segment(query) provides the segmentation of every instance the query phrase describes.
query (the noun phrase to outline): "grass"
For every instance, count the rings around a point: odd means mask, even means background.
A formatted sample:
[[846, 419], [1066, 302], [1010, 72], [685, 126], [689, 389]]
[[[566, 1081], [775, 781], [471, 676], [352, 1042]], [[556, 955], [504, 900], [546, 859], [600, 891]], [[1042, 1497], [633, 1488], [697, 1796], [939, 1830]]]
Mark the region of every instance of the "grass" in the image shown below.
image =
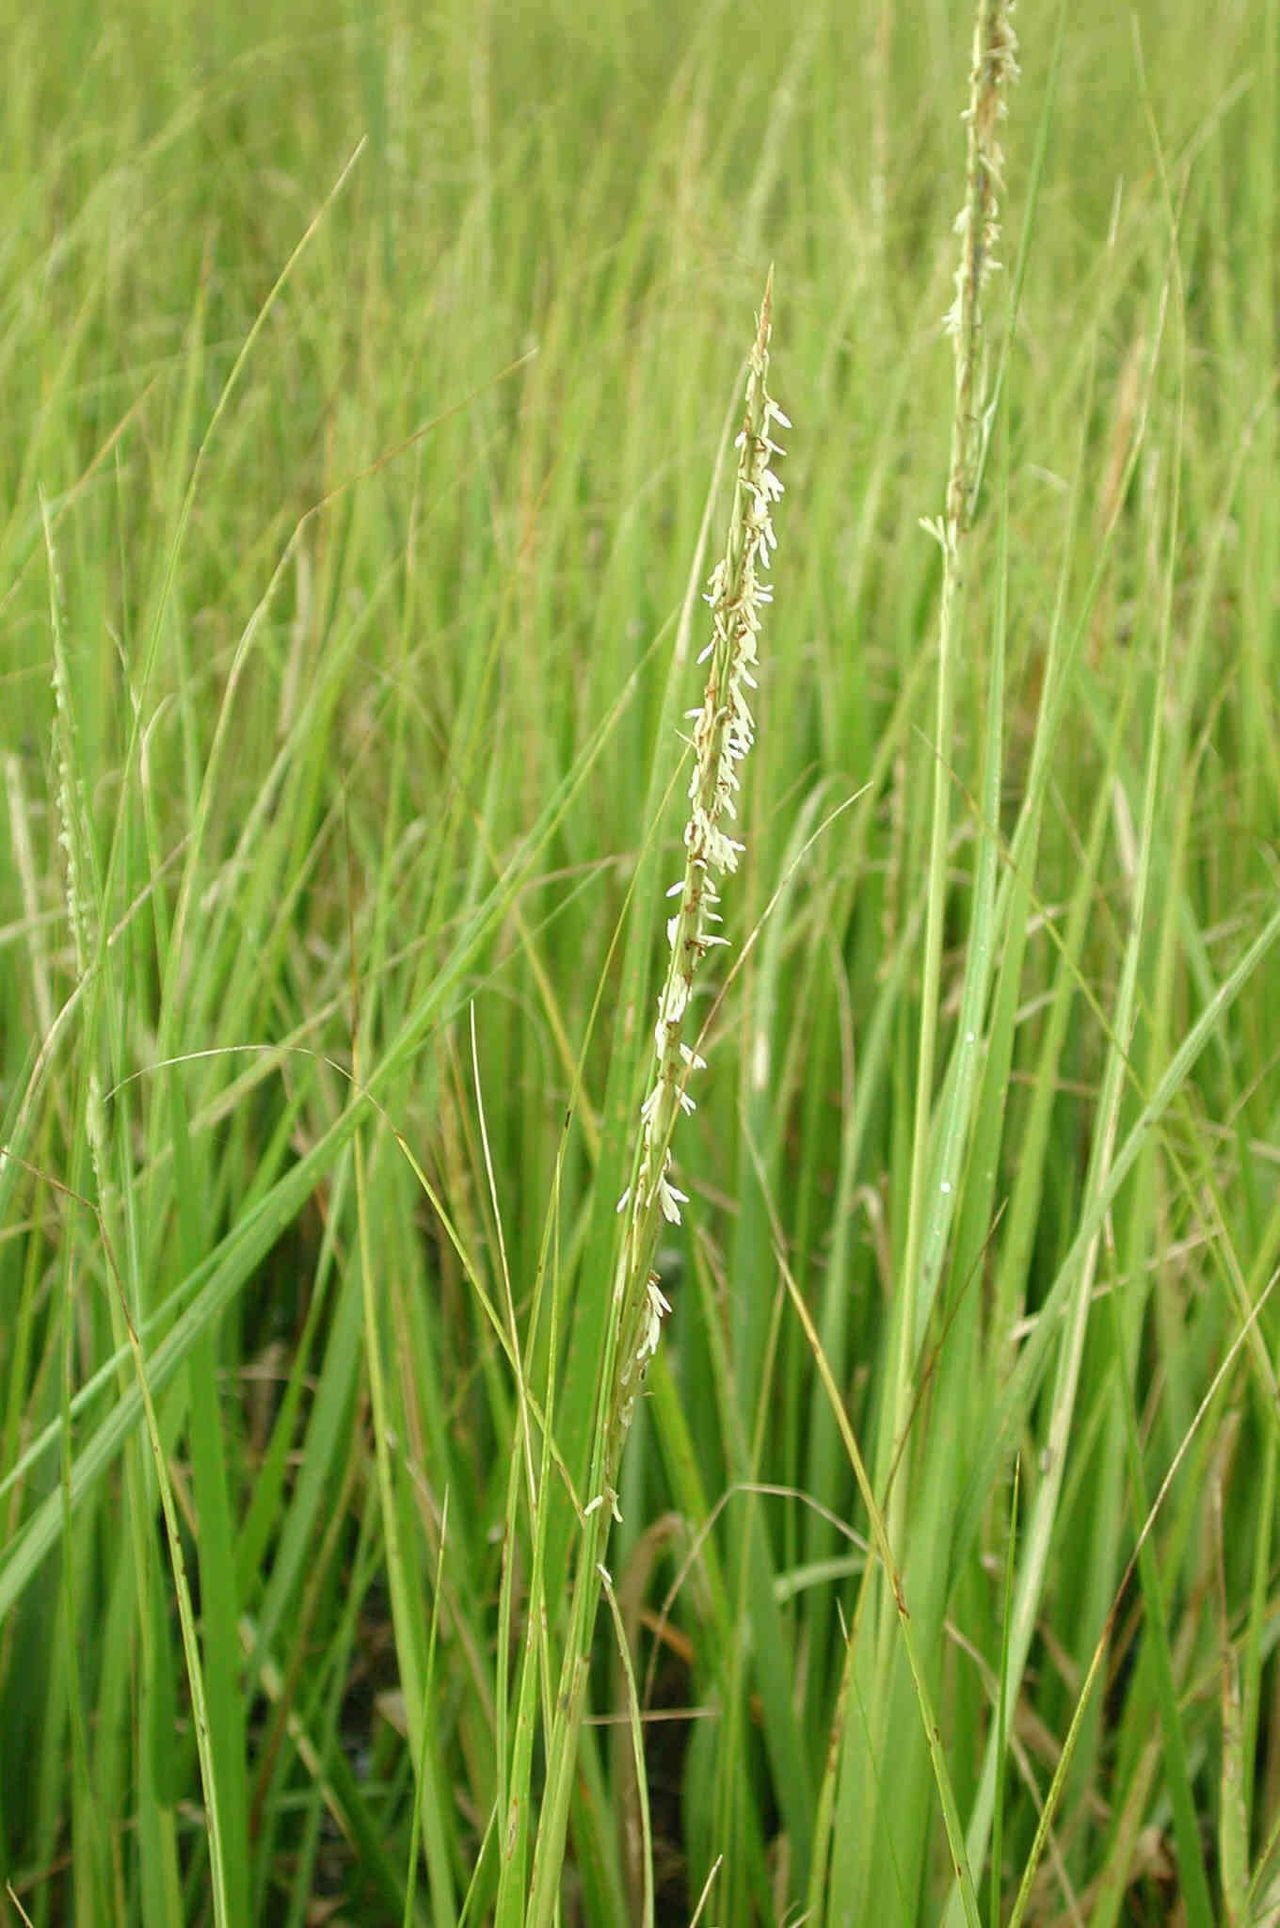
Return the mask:
[[[208, 16], [142, 0], [112, 14], [58, 0], [55, 33], [10, 11], [0, 352], [0, 1144], [0, 1919], [41, 1923], [881, 1922], [1250, 1925], [1280, 1921], [1276, 1500], [1280, 1090], [1272, 1016], [1280, 988], [1276, 203], [1280, 17], [1274, 0], [1226, 8], [1022, 8], [997, 187], [1003, 271], [956, 284], [973, 22], [942, 6], [650, 11], [310, 6]], [[735, 833], [743, 845], [686, 1018], [698, 1106], [672, 1140], [683, 1222], [648, 1215], [666, 1313], [656, 1353], [637, 1259], [624, 1326], [612, 1290], [636, 1244], [638, 1148], [691, 775], [685, 732], [713, 619], [700, 597], [728, 517], [747, 351], [773, 262], [772, 388], [793, 420]], [[653, 1353], [627, 1426], [617, 1351]]]

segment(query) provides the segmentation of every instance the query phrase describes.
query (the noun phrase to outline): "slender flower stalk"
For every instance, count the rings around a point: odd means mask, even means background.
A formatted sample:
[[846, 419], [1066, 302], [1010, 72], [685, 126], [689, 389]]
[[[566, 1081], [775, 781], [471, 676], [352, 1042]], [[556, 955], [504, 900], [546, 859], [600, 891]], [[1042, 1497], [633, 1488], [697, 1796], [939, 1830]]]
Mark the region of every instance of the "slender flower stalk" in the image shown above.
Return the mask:
[[710, 577], [705, 597], [712, 611], [712, 636], [698, 661], [710, 663], [703, 703], [692, 712], [694, 764], [689, 787], [683, 874], [667, 894], [675, 907], [665, 926], [670, 955], [655, 1027], [656, 1075], [643, 1105], [636, 1177], [618, 1208], [630, 1214], [615, 1282], [618, 1349], [611, 1422], [615, 1432], [609, 1463], [614, 1467], [633, 1413], [635, 1396], [659, 1341], [662, 1318], [670, 1309], [652, 1264], [663, 1223], [679, 1224], [685, 1197], [672, 1180], [672, 1139], [679, 1116], [696, 1108], [687, 1088], [691, 1074], [706, 1067], [685, 1036], [696, 972], [709, 951], [728, 942], [715, 928], [720, 924], [718, 880], [735, 871], [744, 847], [725, 827], [736, 815], [739, 769], [755, 738], [750, 702], [764, 607], [772, 601], [772, 587], [763, 579], [776, 543], [771, 512], [784, 490], [771, 463], [783, 452], [773, 432], [791, 424], [767, 391], [772, 285], [769, 275], [750, 358], [743, 425], [737, 437], [738, 464], [725, 551]]
[[[942, 555], [928, 876], [905, 1249], [894, 1301], [890, 1383], [880, 1411], [875, 1478], [884, 1500], [887, 1544], [900, 1567], [900, 1578], [883, 1577], [877, 1617], [867, 1616], [868, 1638], [851, 1646], [849, 1663], [864, 1677], [861, 1692], [888, 1676], [911, 1575], [905, 1538], [911, 1462], [910, 1428], [921, 1343], [938, 1289], [955, 1193], [955, 1174], [930, 1170], [943, 940], [948, 896], [949, 815], [957, 664], [961, 639], [968, 544], [989, 424], [985, 376], [983, 296], [996, 266], [1003, 160], [1000, 139], [1008, 89], [1017, 73], [1016, 43], [1011, 23], [1013, 0], [976, 0], [969, 98], [963, 118], [967, 129], [966, 199], [954, 226], [961, 242], [954, 300], [944, 323], [955, 353], [949, 471], [941, 514], [922, 525], [939, 543]], [[868, 1743], [869, 1759], [883, 1759], [895, 1696], [880, 1695]], [[839, 1699], [844, 1706], [853, 1687], [847, 1675]], [[860, 1882], [872, 1865], [862, 1860]], [[976, 1039], [958, 1048], [976, 1050]]]
[[[947, 860], [956, 666], [962, 617], [965, 555], [988, 429], [984, 361], [983, 292], [996, 269], [1003, 162], [1000, 128], [1007, 112], [1007, 92], [1018, 74], [1012, 0], [977, 0], [968, 104], [963, 116], [967, 131], [966, 199], [954, 225], [961, 242], [954, 301], [944, 323], [953, 343], [955, 374], [949, 469], [942, 516], [923, 523], [942, 549], [931, 834], [907, 1236], [895, 1352], [894, 1395], [884, 1408], [889, 1424], [878, 1441], [881, 1477], [902, 1452], [921, 1330], [939, 1280], [924, 1273], [928, 1167], [947, 880]], [[905, 1467], [899, 1467], [889, 1504], [890, 1539], [898, 1543], [907, 1487]], [[886, 1639], [893, 1619], [887, 1602], [882, 1624]], [[944, 1196], [950, 1196], [951, 1179], [943, 1175]]]
[[718, 881], [736, 869], [744, 847], [726, 827], [735, 816], [740, 766], [755, 737], [750, 703], [763, 609], [773, 598], [765, 576], [775, 544], [771, 515], [783, 489], [771, 463], [782, 451], [772, 430], [791, 425], [767, 392], [772, 283], [769, 276], [750, 359], [734, 492], [724, 556], [712, 572], [706, 593], [712, 616], [710, 641], [699, 660], [709, 665], [702, 705], [691, 713], [693, 756], [683, 874], [668, 893], [668, 962], [654, 1034], [656, 1073], [642, 1109], [633, 1180], [618, 1207], [628, 1215], [614, 1276], [610, 1336], [592, 1473], [594, 1497], [587, 1503], [555, 1713], [546, 1745], [546, 1773], [527, 1900], [517, 1856], [504, 1856], [495, 1913], [496, 1928], [542, 1928], [554, 1919], [597, 1609], [608, 1576], [603, 1561], [616, 1504], [617, 1470], [641, 1385], [658, 1345], [668, 1304], [654, 1263], [662, 1226], [679, 1223], [685, 1198], [673, 1178], [672, 1138], [679, 1116], [695, 1109], [687, 1082], [704, 1064], [686, 1038], [695, 974], [709, 950], [721, 946]]

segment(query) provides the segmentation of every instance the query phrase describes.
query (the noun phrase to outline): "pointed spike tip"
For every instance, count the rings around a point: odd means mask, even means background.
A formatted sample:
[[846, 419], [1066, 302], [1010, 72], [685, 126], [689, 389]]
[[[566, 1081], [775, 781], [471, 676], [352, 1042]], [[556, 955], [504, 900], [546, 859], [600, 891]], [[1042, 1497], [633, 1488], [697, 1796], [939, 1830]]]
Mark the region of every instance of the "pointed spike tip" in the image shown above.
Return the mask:
[[757, 358], [766, 353], [771, 335], [772, 302], [773, 294], [773, 265], [771, 262], [768, 272], [758, 322], [758, 330], [755, 351]]

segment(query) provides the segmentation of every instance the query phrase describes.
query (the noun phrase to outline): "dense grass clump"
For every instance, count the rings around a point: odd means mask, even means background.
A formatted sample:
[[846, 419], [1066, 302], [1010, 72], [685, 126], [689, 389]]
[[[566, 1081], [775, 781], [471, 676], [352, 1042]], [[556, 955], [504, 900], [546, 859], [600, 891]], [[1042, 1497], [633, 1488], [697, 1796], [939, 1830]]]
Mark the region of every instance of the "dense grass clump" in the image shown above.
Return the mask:
[[0, 479], [0, 1918], [39, 1924], [677, 1922], [1249, 1924], [1280, 1922], [1277, 1491], [1280, 1214], [1280, 760], [1276, 338], [1280, 9], [1074, 6], [947, 5], [690, 8], [282, 5], [216, 11], [59, 1], [6, 21]]

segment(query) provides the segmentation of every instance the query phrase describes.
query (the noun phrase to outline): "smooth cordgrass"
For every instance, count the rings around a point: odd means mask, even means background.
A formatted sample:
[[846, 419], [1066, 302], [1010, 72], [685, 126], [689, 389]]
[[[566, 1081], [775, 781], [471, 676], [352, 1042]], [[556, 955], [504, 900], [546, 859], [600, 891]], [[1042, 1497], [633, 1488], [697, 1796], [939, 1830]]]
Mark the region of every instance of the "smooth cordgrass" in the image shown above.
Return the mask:
[[[679, 1119], [697, 1110], [689, 1088], [692, 1074], [705, 1069], [691, 1008], [698, 971], [729, 939], [721, 933], [721, 881], [736, 872], [746, 846], [736, 836], [741, 766], [754, 742], [753, 696], [764, 616], [774, 597], [769, 573], [776, 542], [772, 509], [784, 491], [775, 466], [783, 450], [773, 437], [791, 424], [767, 389], [774, 285], [769, 273], [748, 364], [725, 549], [707, 581], [711, 636], [697, 660], [708, 665], [702, 703], [693, 710], [682, 873], [665, 894], [666, 965], [653, 1035], [656, 1067], [640, 1111], [631, 1179], [617, 1204], [622, 1230], [613, 1267], [610, 1303], [600, 1370], [588, 1498], [580, 1502], [581, 1529], [569, 1630], [550, 1722], [545, 1717], [546, 1784], [532, 1849], [532, 1869], [526, 1901], [523, 1845], [529, 1800], [527, 1743], [510, 1799], [513, 1839], [505, 1855], [495, 1914], [499, 1923], [554, 1920], [600, 1592], [611, 1596], [612, 1581], [604, 1563], [612, 1520], [621, 1521], [617, 1492], [627, 1437], [669, 1307], [657, 1266], [659, 1238], [665, 1228], [680, 1226], [687, 1197], [675, 1183], [674, 1140]], [[646, 1912], [652, 1913], [651, 1881], [645, 1876]], [[537, 1496], [530, 1480], [531, 1512], [537, 1513]]]
[[[168, 0], [7, 10], [0, 381], [0, 1912], [38, 1924], [676, 1922], [1265, 1923], [1280, 1904], [1277, 1593], [1280, 714], [1275, 697], [1278, 0], [1219, 9], [1020, 7], [1017, 85], [1005, 4], [656, 8], [283, 5], [200, 13]], [[791, 415], [774, 607], [765, 609], [743, 777], [718, 925], [690, 924], [687, 828], [713, 569], [742, 452], [743, 358], [772, 261], [773, 387]], [[730, 938], [673, 980], [674, 938]]]

